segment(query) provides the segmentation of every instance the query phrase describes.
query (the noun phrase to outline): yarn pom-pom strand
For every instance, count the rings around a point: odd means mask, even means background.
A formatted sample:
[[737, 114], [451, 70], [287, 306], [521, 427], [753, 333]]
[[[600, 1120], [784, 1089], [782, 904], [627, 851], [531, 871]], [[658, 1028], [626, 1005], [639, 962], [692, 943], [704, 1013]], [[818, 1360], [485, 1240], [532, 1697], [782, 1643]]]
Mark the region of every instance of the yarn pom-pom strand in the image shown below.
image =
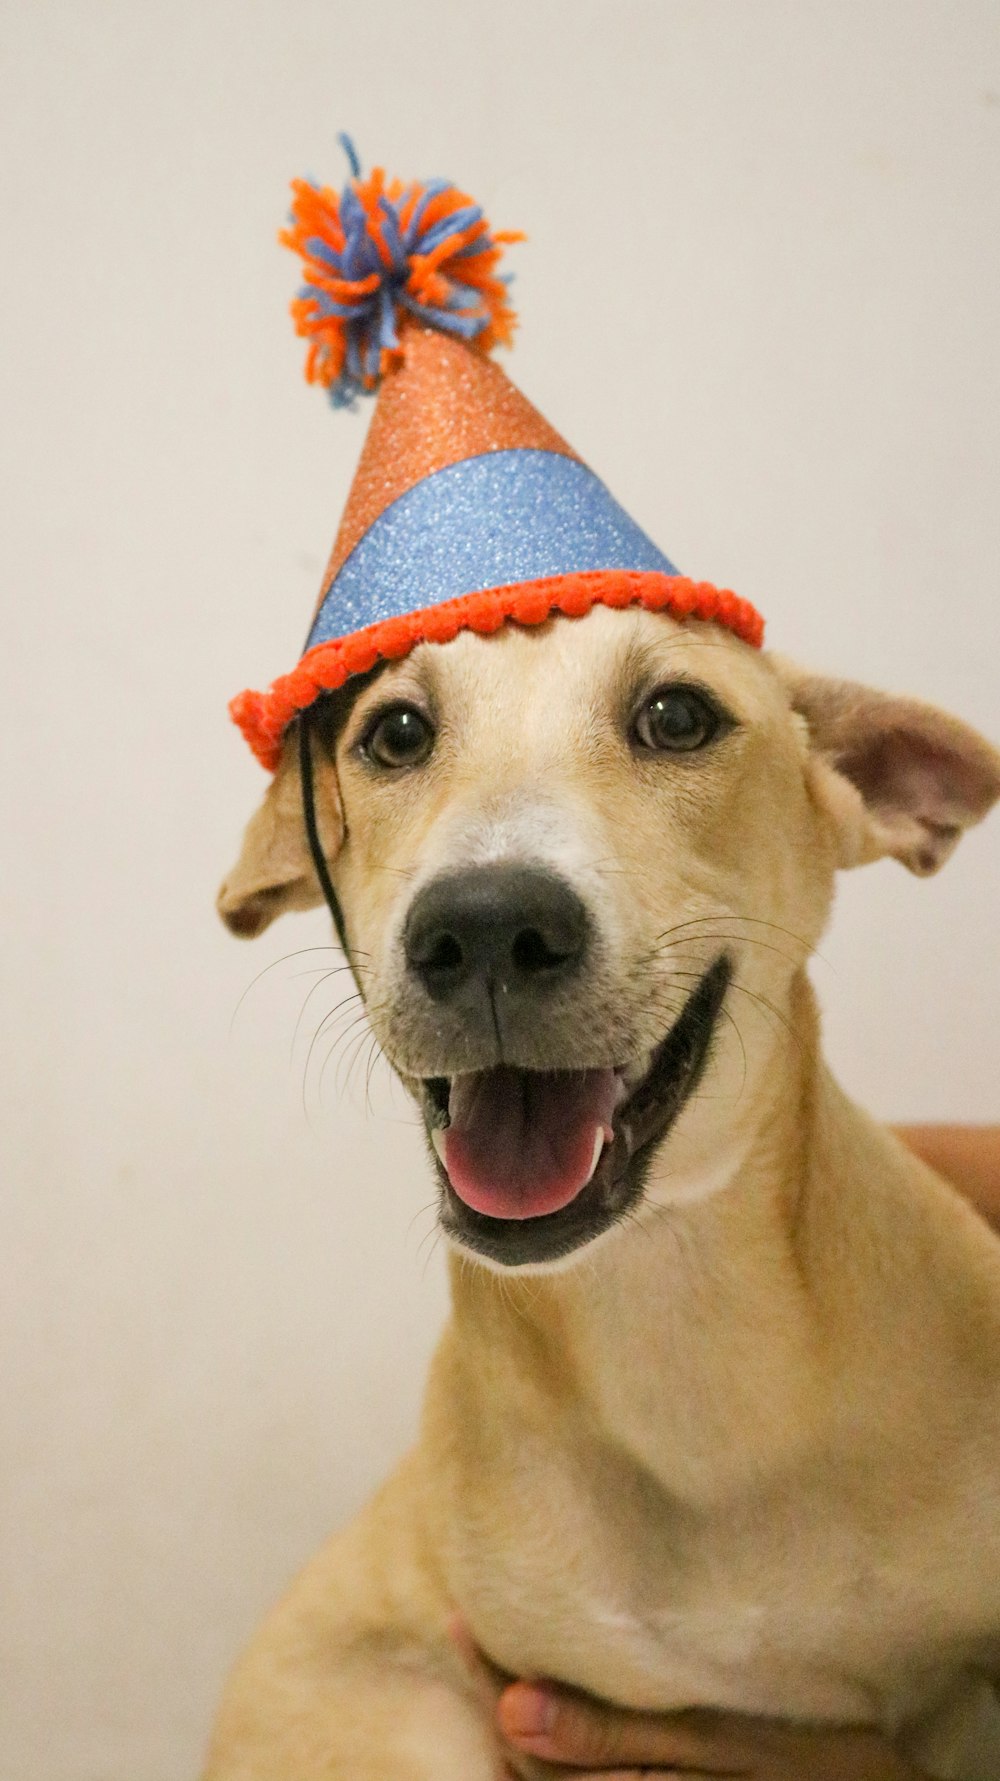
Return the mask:
[[335, 406], [350, 405], [358, 394], [373, 391], [404, 349], [399, 330], [408, 317], [463, 339], [484, 353], [511, 340], [517, 319], [508, 299], [507, 278], [496, 271], [505, 246], [524, 238], [519, 232], [493, 232], [475, 201], [445, 180], [411, 183], [388, 181], [381, 167], [362, 178], [352, 144], [342, 138], [353, 173], [341, 193], [307, 180], [293, 181], [290, 221], [278, 239], [302, 257], [306, 279], [291, 307], [297, 333], [308, 342], [304, 375], [327, 389]]

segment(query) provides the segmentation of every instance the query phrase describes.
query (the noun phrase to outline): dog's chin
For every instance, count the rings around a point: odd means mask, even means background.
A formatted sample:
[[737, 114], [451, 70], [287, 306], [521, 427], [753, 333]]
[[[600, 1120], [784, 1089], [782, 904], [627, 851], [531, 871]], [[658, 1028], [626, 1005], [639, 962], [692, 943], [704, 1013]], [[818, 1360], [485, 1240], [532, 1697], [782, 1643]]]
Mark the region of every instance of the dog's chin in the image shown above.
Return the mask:
[[[544, 1091], [550, 1118], [558, 1118], [560, 1095], [577, 1111], [589, 1098], [591, 1123], [582, 1133], [583, 1152], [561, 1133], [562, 1166], [552, 1162], [547, 1176], [530, 1179], [526, 1189], [511, 1184], [510, 1172], [493, 1187], [488, 1167], [469, 1165], [469, 1140], [451, 1125], [468, 1099], [470, 1078], [438, 1076], [423, 1080], [418, 1086], [440, 1188], [440, 1224], [452, 1243], [502, 1270], [550, 1265], [564, 1261], [626, 1218], [642, 1198], [649, 1164], [705, 1072], [732, 972], [731, 961], [724, 953], [706, 970], [672, 1026], [641, 1069], [626, 1064], [612, 1071], [481, 1072], [475, 1082], [488, 1102], [479, 1112], [479, 1124], [490, 1123], [490, 1094], [506, 1103], [520, 1094], [527, 1104]], [[478, 1148], [503, 1152], [502, 1137], [487, 1131]]]

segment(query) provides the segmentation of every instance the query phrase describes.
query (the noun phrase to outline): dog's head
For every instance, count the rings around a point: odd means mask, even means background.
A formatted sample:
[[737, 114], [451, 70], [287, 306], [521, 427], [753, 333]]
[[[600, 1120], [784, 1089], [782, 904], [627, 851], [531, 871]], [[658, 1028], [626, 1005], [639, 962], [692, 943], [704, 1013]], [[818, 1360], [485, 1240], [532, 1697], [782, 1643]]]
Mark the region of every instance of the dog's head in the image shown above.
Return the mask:
[[[661, 1203], [707, 1192], [735, 1165], [787, 1035], [794, 986], [826, 920], [835, 869], [892, 855], [919, 875], [933, 872], [1000, 794], [1000, 754], [966, 726], [923, 705], [803, 674], [710, 626], [597, 607], [586, 617], [422, 646], [328, 701], [312, 721], [317, 824], [343, 914], [346, 944], [378, 1041], [420, 1105], [433, 1146], [445, 1229], [458, 1244], [503, 1267], [550, 1263], [580, 1249], [651, 1199]], [[291, 743], [218, 901], [234, 933], [256, 935], [278, 914], [322, 900], [305, 835], [297, 748]]]

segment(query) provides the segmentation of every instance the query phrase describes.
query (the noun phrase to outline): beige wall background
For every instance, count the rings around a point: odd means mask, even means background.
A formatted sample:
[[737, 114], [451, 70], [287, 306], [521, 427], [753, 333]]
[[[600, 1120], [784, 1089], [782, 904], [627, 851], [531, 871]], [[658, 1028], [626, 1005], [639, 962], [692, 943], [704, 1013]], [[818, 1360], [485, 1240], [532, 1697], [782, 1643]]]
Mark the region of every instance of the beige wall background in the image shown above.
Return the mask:
[[[216, 926], [211, 899], [264, 779], [224, 717], [227, 696], [292, 665], [366, 423], [333, 413], [300, 380], [301, 353], [285, 316], [296, 267], [274, 244], [292, 174], [342, 178], [336, 130], [350, 128], [363, 156], [406, 174], [449, 173], [531, 241], [513, 256], [522, 324], [514, 375], [682, 566], [747, 594], [768, 614], [772, 643], [817, 665], [939, 700], [1000, 737], [1000, 345], [1000, 7], [992, 0], [431, 0], [35, 1], [2, 6], [2, 537], [2, 1056], [3, 1143], [0, 1770], [4, 1781], [170, 1781], [192, 1776], [224, 1669], [267, 1603], [328, 1528], [354, 1510], [409, 1438], [444, 1293], [421, 1148], [402, 1097], [376, 1066], [367, 1109], [361, 1028], [331, 1058], [309, 1038], [341, 993], [323, 917], [296, 917], [245, 949]], [[882, 865], [847, 882], [817, 970], [834, 1062], [849, 1086], [885, 1116], [997, 1118], [999, 820], [929, 885]]]

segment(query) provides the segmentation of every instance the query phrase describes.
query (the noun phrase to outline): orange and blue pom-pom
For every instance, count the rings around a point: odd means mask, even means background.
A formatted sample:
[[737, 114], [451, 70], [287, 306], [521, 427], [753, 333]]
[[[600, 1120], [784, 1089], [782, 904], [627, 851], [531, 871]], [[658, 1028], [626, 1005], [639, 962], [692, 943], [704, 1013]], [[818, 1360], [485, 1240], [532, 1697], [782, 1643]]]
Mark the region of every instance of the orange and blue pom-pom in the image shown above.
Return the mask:
[[297, 332], [308, 341], [305, 377], [326, 387], [335, 406], [349, 406], [358, 394], [372, 391], [402, 351], [399, 329], [406, 316], [465, 340], [483, 352], [510, 341], [517, 318], [508, 300], [508, 278], [496, 273], [504, 245], [524, 239], [518, 232], [492, 232], [480, 207], [446, 180], [417, 183], [387, 182], [382, 168], [363, 178], [352, 142], [341, 136], [352, 174], [341, 194], [307, 181], [294, 181], [290, 223], [278, 239], [303, 257], [306, 279], [291, 307]]

